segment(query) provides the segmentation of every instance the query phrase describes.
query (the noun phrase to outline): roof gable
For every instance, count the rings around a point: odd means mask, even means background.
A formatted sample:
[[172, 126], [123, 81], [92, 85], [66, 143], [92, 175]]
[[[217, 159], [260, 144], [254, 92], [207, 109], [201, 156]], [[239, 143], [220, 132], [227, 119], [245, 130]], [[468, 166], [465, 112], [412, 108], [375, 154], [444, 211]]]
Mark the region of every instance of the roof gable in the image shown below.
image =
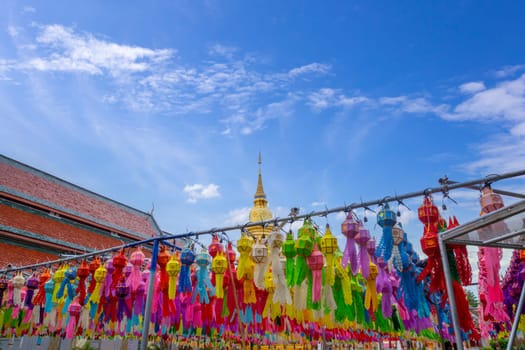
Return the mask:
[[11, 159], [0, 155], [0, 191], [47, 208], [71, 215], [100, 225], [138, 237], [153, 236], [161, 234], [151, 215], [105, 197], [44, 172]]

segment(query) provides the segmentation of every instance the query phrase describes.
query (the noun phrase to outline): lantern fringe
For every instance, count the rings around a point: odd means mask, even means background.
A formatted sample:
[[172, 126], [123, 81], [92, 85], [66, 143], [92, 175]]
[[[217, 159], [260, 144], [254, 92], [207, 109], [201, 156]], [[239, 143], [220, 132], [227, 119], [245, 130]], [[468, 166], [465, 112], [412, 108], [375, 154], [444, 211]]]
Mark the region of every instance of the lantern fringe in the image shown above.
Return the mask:
[[[280, 260], [279, 249], [272, 249], [271, 252], [270, 257], [272, 269], [272, 278], [275, 289], [274, 293], [272, 298], [268, 297], [275, 303], [278, 303], [282, 305], [287, 304], [291, 304], [292, 301], [289, 289], [287, 287], [287, 282], [285, 274], [284, 274]], [[286, 262], [288, 265], [288, 258]]]
[[266, 258], [264, 262], [262, 263], [256, 263], [254, 269], [254, 282], [255, 286], [259, 289], [264, 289], [264, 281], [265, 275], [269, 267], [270, 263], [270, 259]]

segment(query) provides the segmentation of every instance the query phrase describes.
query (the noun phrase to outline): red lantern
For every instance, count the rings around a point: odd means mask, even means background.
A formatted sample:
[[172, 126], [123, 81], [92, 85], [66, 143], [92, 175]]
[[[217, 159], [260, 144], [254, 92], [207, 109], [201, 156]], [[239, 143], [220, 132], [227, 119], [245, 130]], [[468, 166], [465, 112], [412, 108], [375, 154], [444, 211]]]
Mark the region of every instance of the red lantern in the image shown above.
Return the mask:
[[223, 248], [219, 241], [218, 236], [214, 234], [212, 237], [212, 241], [209, 247], [208, 246], [208, 251], [211, 257], [214, 258], [217, 254], [218, 252], [222, 252], [223, 250]]

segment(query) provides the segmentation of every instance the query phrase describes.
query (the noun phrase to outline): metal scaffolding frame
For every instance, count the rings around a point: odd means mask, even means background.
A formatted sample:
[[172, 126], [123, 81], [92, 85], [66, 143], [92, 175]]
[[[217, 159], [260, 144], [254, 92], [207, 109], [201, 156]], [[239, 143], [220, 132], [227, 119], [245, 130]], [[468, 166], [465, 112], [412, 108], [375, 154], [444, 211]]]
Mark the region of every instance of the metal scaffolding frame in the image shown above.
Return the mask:
[[[444, 272], [447, 291], [449, 298], [452, 319], [457, 347], [458, 350], [462, 350], [463, 346], [457, 308], [455, 300], [454, 293], [449, 263], [447, 256], [446, 251], [448, 245], [472, 245], [484, 247], [492, 247], [514, 249], [525, 249], [525, 210], [525, 200], [523, 200], [480, 217], [474, 220], [440, 234], [438, 239], [440, 248]], [[516, 335], [521, 313], [525, 302], [525, 288], [522, 288], [519, 301], [515, 313], [515, 317], [513, 321], [511, 332], [507, 346], [507, 350], [512, 349]], [[518, 221], [514, 220], [514, 224], [520, 224], [510, 229], [505, 225], [497, 225], [505, 222], [505, 220], [510, 220], [518, 218]]]

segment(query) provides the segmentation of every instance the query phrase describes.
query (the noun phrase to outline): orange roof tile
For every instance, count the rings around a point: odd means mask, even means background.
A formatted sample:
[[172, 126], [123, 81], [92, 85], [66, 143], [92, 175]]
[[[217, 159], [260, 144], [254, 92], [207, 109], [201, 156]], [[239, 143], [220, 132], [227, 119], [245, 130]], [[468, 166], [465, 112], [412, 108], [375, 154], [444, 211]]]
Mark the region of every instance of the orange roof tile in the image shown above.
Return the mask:
[[32, 202], [94, 222], [101, 225], [139, 237], [144, 236], [156, 236], [160, 233], [153, 220], [151, 215], [132, 208], [70, 183], [39, 170], [0, 155], [0, 191]]

